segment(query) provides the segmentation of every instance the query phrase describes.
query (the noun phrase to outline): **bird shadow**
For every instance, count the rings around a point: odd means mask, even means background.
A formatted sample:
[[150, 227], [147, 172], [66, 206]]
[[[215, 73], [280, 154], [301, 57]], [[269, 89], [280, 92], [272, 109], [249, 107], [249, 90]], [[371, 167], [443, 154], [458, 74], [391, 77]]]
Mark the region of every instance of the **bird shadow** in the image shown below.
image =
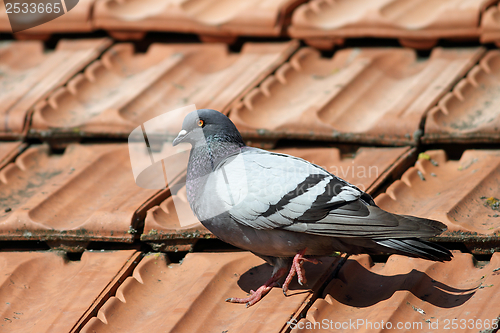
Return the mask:
[[[408, 291], [418, 298], [435, 306], [443, 308], [451, 308], [459, 306], [468, 301], [479, 287], [461, 289], [450, 286], [431, 278], [427, 274], [416, 269], [404, 274], [390, 275], [380, 275], [368, 269], [355, 260], [347, 260], [336, 278], [331, 280], [321, 293], [324, 297], [328, 294], [342, 304], [354, 307], [368, 307], [390, 298], [398, 291]], [[252, 268], [241, 275], [237, 283], [241, 289], [248, 293], [252, 290], [256, 290], [268, 280], [272, 273], [273, 268], [268, 264], [262, 264]], [[313, 265], [306, 262], [305, 267], [307, 280], [314, 283], [315, 276], [326, 273], [318, 268], [323, 265]], [[289, 287], [292, 295], [307, 292], [312, 286], [307, 284], [300, 286], [297, 282], [295, 277]]]
[[479, 286], [471, 288], [461, 289], [450, 286], [431, 278], [427, 274], [416, 269], [411, 270], [409, 273], [392, 275], [380, 275], [368, 269], [355, 260], [348, 260], [342, 268], [337, 278], [333, 279], [326, 287], [323, 293], [324, 297], [328, 294], [339, 302], [346, 305], [356, 307], [368, 307], [390, 298], [398, 291], [408, 291], [418, 298], [435, 306], [442, 308], [451, 308], [459, 306], [463, 304], [473, 297]]

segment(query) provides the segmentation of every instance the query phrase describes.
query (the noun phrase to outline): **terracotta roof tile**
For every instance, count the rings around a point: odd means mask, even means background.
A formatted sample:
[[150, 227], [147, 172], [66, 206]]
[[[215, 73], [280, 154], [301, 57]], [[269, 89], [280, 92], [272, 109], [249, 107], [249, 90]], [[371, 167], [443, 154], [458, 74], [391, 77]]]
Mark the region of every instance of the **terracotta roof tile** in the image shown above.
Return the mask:
[[[301, 320], [291, 332], [387, 332], [398, 329], [397, 325], [403, 325], [397, 331], [412, 332], [483, 332], [492, 327], [492, 322], [500, 316], [500, 308], [494, 305], [500, 303], [500, 275], [498, 271], [500, 264], [500, 254], [496, 252], [485, 267], [476, 267], [474, 258], [469, 254], [456, 253], [454, 258], [451, 262], [442, 263], [394, 255], [390, 256], [387, 263], [372, 263], [368, 255], [356, 256], [346, 262], [337, 279], [332, 280], [324, 292], [324, 297], [316, 300], [307, 313], [306, 318]], [[316, 330], [307, 328], [316, 324]], [[343, 324], [345, 329], [339, 330]]]
[[23, 151], [26, 146], [26, 144], [24, 144], [18, 141], [19, 142], [1, 142], [0, 145], [0, 169], [2, 169], [5, 165], [9, 163], [22, 151]]
[[[49, 36], [54, 33], [87, 32], [93, 31], [92, 20], [91, 22], [93, 8], [95, 0], [76, 0], [77, 5], [72, 8], [67, 13], [41, 25], [20, 32], [15, 34], [15, 37], [18, 38], [26, 36], [41, 37]], [[5, 11], [4, 1], [0, 0], [0, 31], [5, 32], [12, 32], [9, 20]], [[65, 1], [67, 10], [69, 5], [75, 2], [74, 0], [72, 1]]]
[[201, 35], [218, 36], [236, 36], [241, 35], [264, 36], [276, 36], [280, 35], [290, 12], [294, 8], [305, 0], [247, 1], [203, 0], [199, 1], [187, 0], [176, 1], [170, 0], [129, 0], [125, 1], [105, 0], [98, 0], [95, 7], [94, 18], [95, 26], [109, 31], [167, 31], [196, 33]]
[[0, 137], [13, 137], [20, 136], [23, 130], [27, 113], [35, 103], [47, 97], [52, 90], [64, 84], [67, 80], [100, 55], [103, 50], [111, 44], [109, 39], [87, 40], [61, 40], [54, 51], [46, 51], [40, 41], [4, 42], [0, 44], [0, 69], [2, 73], [0, 80], [1, 89], [0, 94]]
[[2, 272], [0, 279], [0, 287], [2, 320], [0, 320], [0, 332], [73, 332], [75, 325], [84, 321], [84, 317], [93, 311], [100, 301], [109, 298], [109, 294], [123, 278], [123, 274], [131, 267], [135, 266], [134, 261], [137, 257], [137, 252], [129, 250], [112, 252], [84, 252], [80, 261], [67, 261], [62, 254], [53, 252], [0, 252], [0, 265]]
[[481, 42], [484, 43], [494, 42], [498, 46], [500, 46], [500, 4], [498, 4], [489, 8], [485, 11], [481, 17], [481, 25], [482, 31], [481, 38]]
[[0, 203], [0, 240], [44, 240], [48, 241], [59, 240], [88, 241], [95, 240], [121, 242], [132, 242], [141, 211], [149, 209], [154, 202], [147, 201], [160, 191], [142, 189], [135, 184], [131, 170], [127, 144], [109, 144], [105, 145], [70, 145], [63, 154], [53, 154], [46, 145], [30, 147], [15, 160], [0, 171], [0, 197], [4, 198]]
[[6, 12], [6, 8], [3, 0], [0, 0], [0, 31], [5, 32], [12, 32], [11, 25], [10, 27], [10, 22], [8, 18], [8, 16]]
[[135, 54], [131, 44], [116, 44], [99, 59], [87, 67], [83, 73], [77, 75], [64, 87], [57, 90], [44, 102], [37, 105], [34, 112], [32, 123], [32, 133], [37, 135], [92, 136], [100, 135], [109, 136], [127, 136], [133, 129], [149, 119], [188, 104], [195, 104], [199, 108], [210, 107], [223, 112], [229, 108], [232, 102], [253, 87], [278, 66], [296, 49], [298, 43], [294, 41], [285, 43], [246, 43], [240, 53], [229, 53], [226, 44], [153, 44], [145, 54]]
[[472, 68], [468, 75], [456, 85], [452, 92], [445, 95], [440, 101], [437, 106], [430, 111], [427, 117], [425, 125], [425, 135], [422, 139], [425, 143], [446, 142], [499, 142], [500, 138], [500, 51], [494, 50], [487, 53], [481, 60], [479, 64]]
[[[466, 150], [458, 161], [450, 159], [442, 149], [422, 152], [414, 166], [419, 140], [439, 148], [442, 143], [497, 143], [500, 139], [499, 85], [500, 51], [480, 48], [434, 48], [427, 58], [419, 57], [414, 50], [399, 48], [357, 48], [336, 51], [330, 60], [311, 48], [299, 48], [299, 42], [246, 43], [239, 52], [231, 52], [225, 44], [154, 44], [144, 53], [134, 51], [134, 44], [113, 44], [109, 39], [61, 40], [54, 51], [46, 49], [41, 41], [0, 42], [0, 139], [46, 139], [55, 146], [68, 145], [62, 153], [45, 145], [1, 141], [0, 145], [0, 243], [15, 247], [36, 242], [8, 242], [4, 241], [37, 240], [67, 251], [85, 248], [90, 241], [131, 243], [140, 239], [158, 251], [191, 251], [198, 239], [215, 237], [192, 215], [183, 185], [187, 153], [167, 145], [158, 146], [148, 124], [155, 122], [168, 137], [183, 118], [170, 119], [167, 127], [158, 125], [161, 114], [186, 105], [215, 108], [231, 117], [247, 141], [257, 144], [274, 144], [281, 138], [393, 146], [389, 148], [370, 148], [344, 144], [341, 148], [290, 148], [277, 150], [314, 162], [372, 194], [380, 192], [382, 185], [393, 183], [375, 200], [381, 208], [397, 213], [432, 218], [446, 223], [449, 231], [433, 239], [480, 254], [493, 254], [488, 264], [456, 250], [453, 261], [442, 263], [391, 255], [386, 263], [373, 263], [368, 255], [353, 256], [343, 267], [338, 278], [329, 280], [336, 258], [322, 258], [323, 265], [305, 264], [308, 284], [300, 287], [294, 278], [289, 298], [277, 287], [253, 307], [223, 302], [228, 297], [241, 297], [267, 280], [273, 270], [263, 260], [248, 252], [189, 253], [179, 264], [168, 261], [173, 255], [127, 251], [84, 252], [80, 261], [71, 261], [60, 252], [0, 252], [0, 280], [1, 332], [280, 332], [339, 331], [335, 324], [349, 323], [345, 331], [362, 332], [383, 331], [367, 327], [388, 322], [414, 325], [408, 332], [469, 331], [485, 332], [500, 315], [500, 292], [500, 150]], [[289, 33], [319, 48], [329, 48], [347, 38], [368, 37], [398, 38], [403, 45], [428, 49], [441, 38], [465, 38], [500, 44], [500, 0], [311, 0], [295, 11]], [[277, 36], [284, 32], [295, 7], [306, 0], [245, 1], [209, 0], [71, 0], [78, 5], [69, 14], [19, 34], [15, 38], [44, 38], [55, 32], [79, 32], [103, 29], [116, 38], [138, 38], [150, 31], [175, 31], [197, 33], [202, 41], [233, 41], [240, 35]], [[132, 131], [143, 129], [151, 148], [133, 164], [128, 144], [68, 144], [71, 140], [83, 138], [126, 138]], [[172, 178], [158, 178], [148, 163], [165, 154], [176, 159], [162, 160]], [[0, 2], [0, 31], [11, 31], [4, 5]], [[141, 183], [160, 186], [149, 190], [139, 187]], [[136, 248], [137, 242], [120, 247]], [[349, 330], [362, 319], [361, 327]]]
[[240, 104], [231, 110], [230, 116], [244, 136], [258, 139], [279, 137], [334, 140], [349, 142], [378, 143], [394, 145], [413, 144], [420, 134], [420, 123], [423, 116], [478, 60], [484, 50], [480, 48], [458, 49], [435, 48], [427, 60], [417, 59], [415, 51], [407, 49], [384, 48], [368, 49], [348, 49], [337, 51], [331, 59], [322, 58], [318, 52], [309, 48], [303, 48], [293, 55], [291, 59], [277, 70], [275, 75], [270, 76], [257, 88], [249, 92]]
[[488, 240], [496, 242], [498, 248], [500, 237], [500, 211], [498, 207], [500, 182], [500, 150], [466, 150], [459, 161], [449, 160], [445, 152], [441, 150], [425, 152], [414, 166], [407, 170], [402, 177], [391, 185], [384, 194], [380, 195], [374, 200], [381, 208], [394, 213], [413, 215], [439, 220], [448, 226], [448, 231], [438, 238], [442, 240], [459, 241], [478, 241], [486, 246], [491, 245], [483, 242]]
[[[350, 155], [342, 156], [340, 150], [336, 148], [301, 148], [279, 149], [274, 151], [299, 157], [310, 161], [323, 167], [334, 174], [371, 193], [397, 169], [403, 167], [408, 167], [404, 164], [415, 155], [415, 150], [407, 147], [399, 148], [360, 148]], [[147, 212], [143, 234], [141, 240], [146, 241], [163, 240], [169, 250], [186, 251], [191, 249], [193, 243], [202, 238], [210, 238], [214, 236], [199, 222], [192, 212], [187, 201], [185, 185], [180, 188], [174, 185], [173, 195], [170, 196], [159, 205], [152, 208]]]
[[248, 252], [234, 252], [230, 253], [191, 253], [186, 255], [181, 264], [169, 264], [164, 255], [156, 254], [147, 255], [135, 269], [132, 277], [127, 278], [117, 291], [116, 296], [109, 299], [99, 312], [96, 318], [91, 319], [81, 333], [99, 332], [99, 333], [124, 331], [161, 332], [278, 332], [312, 295], [310, 288], [317, 289], [331, 270], [334, 258], [324, 258], [323, 264], [314, 265], [309, 263], [305, 264], [308, 283], [301, 287], [294, 280], [289, 297], [285, 297], [280, 288], [274, 288], [257, 304], [249, 308], [239, 304], [225, 303], [225, 298], [243, 296], [251, 289], [255, 289], [269, 278], [272, 268], [261, 259]]
[[483, 11], [498, 0], [465, 1], [459, 0], [430, 1], [408, 0], [383, 0], [379, 1], [365, 0], [341, 0], [337, 1], [323, 0], [314, 0], [300, 6], [294, 11], [289, 32], [290, 36], [304, 39], [312, 45], [319, 47], [330, 47], [336, 43], [342, 43], [344, 38], [363, 37], [398, 38], [403, 45], [420, 48], [430, 48], [435, 45], [440, 38], [458, 38], [479, 39], [481, 32], [479, 20]]

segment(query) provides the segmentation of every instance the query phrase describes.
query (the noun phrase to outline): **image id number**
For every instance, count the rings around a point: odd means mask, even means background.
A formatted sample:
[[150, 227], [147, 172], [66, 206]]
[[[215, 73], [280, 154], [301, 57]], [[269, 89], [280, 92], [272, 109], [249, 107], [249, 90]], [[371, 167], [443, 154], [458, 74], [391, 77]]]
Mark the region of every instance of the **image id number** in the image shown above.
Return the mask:
[[478, 319], [477, 320], [471, 319], [468, 320], [464, 319], [457, 320], [456, 318], [451, 320], [446, 318], [444, 321], [444, 325], [443, 329], [454, 329], [452, 330], [461, 329], [475, 329], [479, 330], [484, 329], [498, 329], [499, 325], [498, 319], [494, 319], [490, 321], [489, 319], [484, 320]]
[[38, 14], [45, 13], [61, 13], [61, 2], [57, 3], [45, 3], [47, 4], [41, 3], [5, 3], [6, 9], [7, 14], [12, 14], [12, 13], [16, 14], [21, 13], [25, 14], [32, 13], [30, 14], [40, 13]]

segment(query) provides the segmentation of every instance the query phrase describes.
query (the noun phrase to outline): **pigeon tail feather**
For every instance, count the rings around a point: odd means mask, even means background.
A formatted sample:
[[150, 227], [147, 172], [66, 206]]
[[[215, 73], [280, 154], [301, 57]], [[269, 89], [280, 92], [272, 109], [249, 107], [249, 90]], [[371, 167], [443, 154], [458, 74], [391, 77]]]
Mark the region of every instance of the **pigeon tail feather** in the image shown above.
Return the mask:
[[386, 248], [388, 252], [419, 258], [443, 262], [444, 261], [450, 261], [453, 256], [453, 254], [447, 249], [438, 244], [415, 238], [404, 238], [402, 239], [393, 239], [373, 240], [378, 244]]

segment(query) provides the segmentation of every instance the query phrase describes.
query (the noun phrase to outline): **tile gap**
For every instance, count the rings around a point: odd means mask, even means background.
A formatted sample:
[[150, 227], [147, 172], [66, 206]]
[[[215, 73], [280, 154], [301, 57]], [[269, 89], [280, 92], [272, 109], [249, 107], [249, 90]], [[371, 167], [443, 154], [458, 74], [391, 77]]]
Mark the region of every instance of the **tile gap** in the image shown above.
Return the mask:
[[50, 154], [63, 154], [65, 150], [68, 145], [74, 143], [78, 143], [76, 138], [67, 139], [57, 138], [49, 138], [27, 137], [22, 141], [30, 146], [34, 145], [37, 146], [41, 145], [46, 144], [50, 147]]
[[496, 150], [500, 149], [500, 143], [471, 143], [467, 144], [447, 143], [438, 143], [432, 144], [421, 145], [422, 151], [435, 150], [444, 150], [447, 155], [449, 160], [458, 161], [466, 150]]
[[[335, 46], [331, 49], [327, 50], [318, 50], [320, 53], [322, 58], [327, 59], [332, 59], [334, 56], [336, 51], [336, 47]], [[307, 47], [308, 47], [308, 45], [304, 45]], [[302, 45], [301, 46], [302, 48]]]
[[66, 252], [64, 256], [65, 256], [65, 260], [66, 259], [69, 261], [75, 262], [76, 261], [81, 261], [81, 258], [83, 254], [83, 252]]
[[5, 41], [16, 41], [16, 40], [13, 35], [14, 34], [8, 33], [0, 33], [0, 40]]
[[92, 251], [108, 251], [131, 250], [135, 250], [140, 251], [147, 250], [147, 244], [137, 241], [133, 243], [113, 242], [95, 241], [91, 241], [85, 250]]
[[271, 43], [288, 42], [292, 40], [292, 38], [285, 36], [271, 36], [267, 37], [249, 36], [239, 36], [234, 43], [228, 45], [229, 51], [235, 53], [240, 53], [242, 48], [244, 44], [248, 42], [253, 43]]
[[398, 40], [394, 38], [373, 38], [367, 37], [365, 38], [346, 38], [345, 43], [338, 49], [355, 48], [363, 48], [384, 47], [391, 47], [402, 48]]
[[431, 53], [434, 48], [426, 50], [415, 50], [417, 57], [417, 62], [421, 62], [429, 60]]
[[478, 37], [476, 40], [470, 39], [472, 40], [457, 40], [442, 38], [434, 48], [436, 47], [449, 48], [465, 48], [470, 47], [468, 48], [484, 46], [482, 43], [481, 44]]
[[389, 145], [369, 143], [346, 142], [342, 142], [325, 140], [319, 140], [297, 139], [279, 139], [275, 141], [274, 148], [311, 147], [316, 147], [314, 148], [323, 147], [333, 147], [341, 149], [341, 150], [354, 151], [361, 147], [378, 147], [382, 148], [399, 147], [404, 147], [409, 145]]
[[50, 149], [50, 155], [63, 155], [67, 147], [57, 146], [52, 146], [51, 144]]
[[111, 144], [122, 143], [128, 143], [128, 137], [85, 137], [80, 139], [80, 144], [108, 144], [113, 143]]
[[0, 241], [0, 252], [19, 252], [30, 251], [28, 252], [35, 251], [47, 251], [51, 249], [44, 241], [27, 241], [21, 240], [19, 241]]
[[151, 45], [155, 43], [173, 43], [180, 44], [193, 43], [200, 44], [201, 42], [199, 38], [196, 34], [183, 33], [155, 32], [147, 32], [143, 39], [137, 40], [121, 40], [118, 42], [131, 42], [134, 46], [135, 53], [146, 53]]
[[25, 142], [31, 145], [36, 145], [47, 144], [54, 150], [59, 150], [63, 151], [68, 145], [73, 144], [89, 145], [106, 144], [124, 144], [128, 143], [128, 138], [124, 138], [116, 137], [118, 138], [108, 137], [62, 137], [54, 136], [50, 138], [42, 138], [30, 137], [25, 140]]
[[390, 256], [390, 254], [370, 254], [370, 256], [372, 260], [373, 264], [378, 263], [387, 263], [388, 260]]
[[490, 262], [492, 257], [492, 254], [473, 254], [474, 260], [473, 260], [475, 267], [480, 268], [482, 268]]
[[180, 251], [176, 252], [167, 252], [166, 255], [168, 257], [169, 261], [169, 263], [180, 264], [181, 264], [185, 257], [189, 251]]
[[225, 252], [242, 251], [242, 250], [230, 244], [224, 242], [218, 239], [199, 239], [193, 247], [192, 252]]
[[28, 135], [28, 137], [24, 139], [24, 142], [30, 145], [37, 145], [42, 144], [45, 142], [41, 139], [39, 138], [29, 137]]
[[98, 30], [93, 32], [79, 33], [57, 33], [51, 34], [49, 38], [44, 41], [44, 49], [47, 51], [54, 51], [59, 41], [63, 39], [69, 39], [73, 40], [84, 39], [93, 39], [100, 38], [109, 37], [106, 31]]
[[463, 242], [442, 242], [438, 240], [437, 240], [433, 242], [436, 243], [442, 246], [451, 251], [456, 250], [454, 251], [459, 251], [462, 253], [471, 253], [471, 252]]

